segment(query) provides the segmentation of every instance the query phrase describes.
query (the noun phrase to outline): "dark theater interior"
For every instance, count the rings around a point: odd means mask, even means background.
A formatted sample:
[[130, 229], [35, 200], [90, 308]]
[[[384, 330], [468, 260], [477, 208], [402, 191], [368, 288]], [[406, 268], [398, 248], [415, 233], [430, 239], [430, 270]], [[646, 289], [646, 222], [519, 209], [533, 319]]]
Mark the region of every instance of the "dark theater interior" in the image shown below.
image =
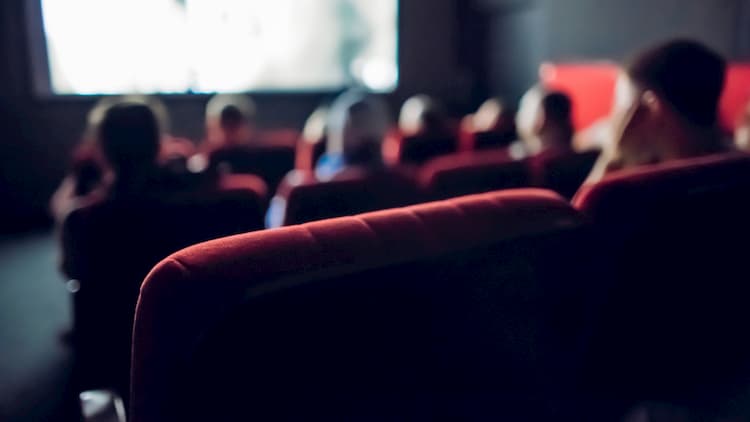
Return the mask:
[[750, 0], [1, 0], [0, 5], [0, 421], [124, 422], [197, 421], [500, 421], [750, 422], [750, 269], [746, 244], [750, 239]]

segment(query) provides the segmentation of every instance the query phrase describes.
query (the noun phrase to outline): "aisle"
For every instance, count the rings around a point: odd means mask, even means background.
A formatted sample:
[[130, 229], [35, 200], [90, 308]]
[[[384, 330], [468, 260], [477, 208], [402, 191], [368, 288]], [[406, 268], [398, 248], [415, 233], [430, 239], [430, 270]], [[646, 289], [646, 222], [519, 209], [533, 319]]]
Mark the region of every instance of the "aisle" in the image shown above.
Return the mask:
[[56, 246], [54, 238], [49, 232], [0, 239], [0, 421], [32, 421], [65, 420], [65, 397], [70, 397], [67, 388], [70, 377], [71, 359], [70, 349], [62, 339], [70, 324], [70, 299], [56, 270]]

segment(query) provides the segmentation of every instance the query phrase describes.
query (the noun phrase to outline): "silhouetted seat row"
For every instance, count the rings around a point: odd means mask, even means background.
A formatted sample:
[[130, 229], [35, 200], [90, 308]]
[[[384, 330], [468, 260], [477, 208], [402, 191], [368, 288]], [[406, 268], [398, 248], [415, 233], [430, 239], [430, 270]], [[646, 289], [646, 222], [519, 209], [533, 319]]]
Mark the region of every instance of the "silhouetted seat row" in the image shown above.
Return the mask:
[[[582, 276], [575, 257], [586, 253], [566, 246], [579, 244], [583, 222], [572, 207], [550, 192], [521, 191], [486, 195], [321, 222], [229, 238], [194, 247], [171, 257], [154, 270], [143, 286], [135, 324], [132, 420], [342, 419], [349, 420], [392, 418], [393, 413], [410, 420], [452, 415], [458, 418], [465, 412], [519, 415], [549, 412], [533, 406], [556, 394], [569, 369], [567, 357], [579, 347], [580, 332], [566, 333], [559, 313], [571, 315], [555, 306]], [[572, 281], [563, 286], [558, 277]], [[412, 400], [423, 403], [410, 407]]]
[[733, 154], [726, 156], [705, 157], [629, 171], [609, 178], [597, 185], [584, 187], [573, 202], [597, 227], [610, 270], [602, 280], [608, 292], [601, 305], [603, 311], [598, 319], [588, 364], [589, 374], [601, 388], [632, 398], [638, 395], [682, 400], [700, 406], [715, 406], [717, 398], [736, 397], [747, 388], [750, 377], [750, 340], [743, 334], [750, 320], [747, 301], [750, 296], [745, 247], [750, 235], [750, 159], [747, 155]]
[[[277, 135], [256, 144], [221, 147], [211, 153], [211, 167], [224, 172], [255, 174], [263, 178], [271, 189], [275, 189], [285, 174], [293, 169], [312, 172], [325, 152], [326, 138], [308, 140], [304, 139], [293, 139], [291, 131], [279, 131], [281, 136]], [[461, 135], [468, 139], [460, 142], [459, 137], [451, 132], [437, 134], [423, 134], [406, 136], [399, 133], [391, 134], [385, 142], [385, 149], [392, 149], [386, 153], [386, 161], [391, 165], [420, 166], [439, 157], [454, 155], [458, 152], [468, 152], [476, 150], [501, 150], [507, 147], [517, 139], [499, 133], [487, 132]]]
[[284, 210], [283, 217], [273, 223], [273, 227], [296, 224], [423, 202], [430, 200], [443, 199], [498, 190], [534, 186], [550, 187], [569, 198], [576, 192], [592, 168], [598, 153], [552, 155], [544, 157], [536, 157], [521, 161], [512, 160], [505, 150], [448, 155], [431, 160], [419, 168], [400, 167], [368, 173], [360, 171], [349, 171], [328, 182], [319, 182], [311, 172], [295, 171], [287, 176], [277, 191], [276, 205]]
[[61, 229], [63, 255], [61, 265], [64, 273], [75, 282], [74, 307], [75, 341], [78, 360], [81, 364], [78, 381], [86, 388], [117, 387], [123, 394], [127, 392], [127, 367], [133, 312], [142, 279], [154, 265], [166, 256], [187, 246], [220, 237], [262, 229], [266, 198], [265, 185], [253, 176], [232, 176], [221, 183], [218, 189], [192, 194], [183, 194], [166, 197], [107, 200], [72, 212], [65, 221]]
[[209, 154], [210, 166], [212, 170], [220, 173], [241, 174], [253, 174], [261, 177], [273, 192], [285, 175], [295, 167], [297, 143], [297, 133], [292, 131], [268, 132], [257, 144], [249, 145], [224, 146], [213, 151]]
[[[87, 367], [81, 372], [94, 376], [81, 382], [88, 387], [104, 387], [114, 379], [124, 379], [108, 372], [109, 362], [127, 360], [116, 352], [125, 350], [138, 286], [151, 267], [167, 255], [197, 242], [263, 228], [263, 218], [267, 204], [267, 190], [262, 181], [252, 176], [234, 176], [222, 178], [223, 189], [217, 192], [200, 192], [175, 198], [146, 200], [134, 202], [111, 201], [78, 210], [68, 217], [63, 226], [64, 271], [69, 278], [78, 280], [82, 289], [75, 294], [75, 323], [82, 359]], [[368, 172], [347, 170], [329, 182], [321, 183], [309, 172], [294, 172], [282, 183], [275, 201], [283, 201], [284, 212], [279, 225], [289, 225], [408, 205], [430, 200], [530, 185], [527, 163], [510, 161], [503, 151], [444, 157], [427, 164], [417, 180], [396, 169]], [[110, 353], [100, 353], [102, 341], [113, 349]], [[121, 268], [113, 276], [111, 268]]]
[[552, 192], [533, 190], [499, 192], [232, 237], [194, 246], [170, 257], [153, 270], [142, 287], [136, 314], [133, 342], [131, 420], [280, 419], [413, 419], [612, 420], [602, 414], [608, 405], [641, 400], [687, 400], [728, 397], [746, 388], [750, 346], [743, 333], [749, 319], [743, 244], [750, 236], [750, 157], [734, 155], [681, 161], [622, 174], [582, 190], [572, 206]]
[[343, 172], [327, 183], [318, 181], [312, 172], [296, 171], [290, 174], [280, 186], [274, 201], [281, 201], [280, 207], [284, 212], [277, 225], [286, 226], [337, 217], [390, 208], [398, 207], [421, 202], [422, 197], [411, 179], [405, 174], [396, 170], [383, 170], [367, 172], [356, 169], [351, 169]]

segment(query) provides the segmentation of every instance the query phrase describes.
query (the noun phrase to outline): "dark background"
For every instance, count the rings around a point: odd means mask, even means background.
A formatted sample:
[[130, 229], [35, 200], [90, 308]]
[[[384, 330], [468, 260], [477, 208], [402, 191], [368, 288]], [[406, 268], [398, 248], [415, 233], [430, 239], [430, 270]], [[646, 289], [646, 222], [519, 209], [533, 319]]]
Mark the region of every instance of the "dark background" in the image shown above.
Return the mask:
[[[535, 80], [539, 63], [546, 60], [617, 59], [647, 43], [681, 35], [702, 40], [735, 60], [750, 59], [750, 0], [401, 0], [400, 47], [401, 80], [399, 89], [389, 97], [394, 107], [409, 95], [427, 93], [442, 97], [454, 112], [467, 112], [491, 94], [500, 94], [514, 102]], [[25, 5], [35, 0], [1, 0], [0, 5], [0, 233], [26, 230], [48, 224], [46, 208], [48, 199], [65, 173], [70, 151], [83, 127], [85, 115], [96, 99], [69, 97], [38, 99], [33, 93]], [[300, 127], [306, 117], [326, 95], [267, 94], [254, 96], [259, 105], [263, 124], [268, 127]], [[172, 114], [172, 133], [196, 139], [201, 137], [202, 113], [207, 97], [174, 96], [164, 98]]]

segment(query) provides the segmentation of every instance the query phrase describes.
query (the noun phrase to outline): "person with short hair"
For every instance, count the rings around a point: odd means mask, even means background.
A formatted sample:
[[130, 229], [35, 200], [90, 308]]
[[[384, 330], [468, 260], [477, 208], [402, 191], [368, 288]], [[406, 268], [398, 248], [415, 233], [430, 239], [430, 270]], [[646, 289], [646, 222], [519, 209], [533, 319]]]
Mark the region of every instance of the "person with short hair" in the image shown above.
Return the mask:
[[607, 145], [589, 180], [594, 183], [610, 172], [618, 170], [723, 152], [727, 150], [721, 136], [718, 121], [719, 102], [725, 82], [726, 62], [722, 56], [699, 42], [688, 40], [674, 40], [643, 51], [625, 64], [618, 79], [613, 110], [614, 140]]
[[517, 138], [515, 123], [515, 110], [507, 105], [502, 99], [494, 97], [488, 99], [480, 106], [476, 112], [463, 119], [461, 123], [461, 129], [463, 133], [461, 149], [466, 151], [483, 149], [508, 148]]
[[219, 147], [243, 145], [252, 143], [257, 135], [256, 121], [257, 107], [250, 97], [240, 94], [218, 94], [211, 98], [206, 107], [205, 123], [206, 127], [206, 141], [209, 147], [214, 149]]
[[66, 177], [51, 199], [51, 211], [56, 221], [60, 224], [74, 210], [106, 199], [129, 198], [150, 196], [154, 197], [162, 194], [192, 190], [201, 186], [207, 179], [174, 172], [160, 162], [163, 136], [162, 121], [149, 103], [141, 100], [124, 98], [103, 101], [94, 108], [90, 114], [86, 134], [87, 138], [86, 145], [95, 152], [96, 162], [89, 157], [82, 162], [94, 165], [98, 171], [96, 180], [85, 191], [81, 191], [80, 186], [86, 173], [81, 170]]
[[381, 152], [382, 145], [390, 126], [390, 119], [387, 107], [383, 101], [376, 97], [356, 92], [348, 92], [343, 94], [335, 101], [330, 110], [327, 131], [327, 139], [326, 154], [322, 156], [316, 168], [316, 175], [321, 181], [330, 180], [344, 170], [354, 167], [367, 171], [383, 168], [383, 161]]
[[443, 135], [447, 129], [445, 113], [439, 101], [427, 95], [416, 95], [404, 102], [401, 109], [399, 119], [399, 129], [404, 136], [414, 136], [422, 134], [433, 135]]
[[562, 92], [548, 90], [538, 85], [531, 88], [522, 98], [516, 120], [516, 126], [521, 141], [513, 146], [514, 154], [518, 158], [537, 155], [547, 151], [565, 153], [572, 153], [572, 142], [574, 131], [572, 120], [572, 102], [569, 96]]

